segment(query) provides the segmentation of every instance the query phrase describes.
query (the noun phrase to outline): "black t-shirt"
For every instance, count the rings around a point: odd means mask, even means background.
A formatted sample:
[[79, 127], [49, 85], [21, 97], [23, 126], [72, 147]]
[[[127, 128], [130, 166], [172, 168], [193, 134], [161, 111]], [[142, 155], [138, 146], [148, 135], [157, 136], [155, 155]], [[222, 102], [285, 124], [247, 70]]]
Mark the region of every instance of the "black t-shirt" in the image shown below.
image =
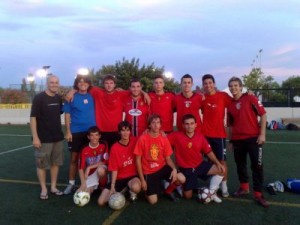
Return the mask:
[[33, 101], [31, 110], [30, 117], [36, 117], [37, 125], [37, 131], [39, 139], [43, 143], [50, 143], [60, 141], [64, 139], [64, 136], [62, 131], [61, 120], [61, 115], [62, 111], [61, 110], [62, 106], [61, 99], [58, 95], [52, 96], [47, 95], [44, 91], [36, 95]]

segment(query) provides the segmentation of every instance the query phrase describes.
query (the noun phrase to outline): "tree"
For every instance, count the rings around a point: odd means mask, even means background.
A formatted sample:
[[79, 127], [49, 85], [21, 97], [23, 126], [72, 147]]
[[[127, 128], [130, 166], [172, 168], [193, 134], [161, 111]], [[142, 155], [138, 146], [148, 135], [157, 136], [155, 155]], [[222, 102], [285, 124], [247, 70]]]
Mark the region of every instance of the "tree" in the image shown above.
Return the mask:
[[[103, 65], [101, 69], [95, 72], [91, 69], [92, 80], [95, 85], [102, 85], [102, 81], [103, 77], [107, 74], [112, 74], [116, 76], [117, 80], [117, 87], [127, 90], [130, 85], [131, 79], [135, 77], [140, 79], [143, 86], [143, 90], [148, 91], [152, 90], [152, 85], [154, 77], [159, 74], [163, 74], [165, 68], [161, 67], [162, 68], [156, 67], [153, 63], [149, 65], [145, 65], [140, 66], [139, 59], [133, 58], [129, 61], [123, 57], [123, 59], [118, 61], [113, 65]], [[174, 91], [178, 89], [179, 85], [173, 78], [165, 78], [165, 86], [166, 90]]]
[[28, 101], [27, 93], [20, 90], [12, 89], [6, 89], [2, 91], [1, 96], [1, 103], [4, 104], [14, 104], [23, 103], [27, 103]]
[[245, 88], [246, 87], [251, 90], [260, 89], [267, 89], [278, 88], [281, 86], [276, 82], [275, 82], [273, 77], [269, 75], [270, 76], [265, 76], [263, 72], [262, 72], [260, 68], [253, 68], [250, 73], [250, 74], [247, 75], [243, 75], [242, 78]]
[[300, 76], [293, 76], [291, 77], [290, 77], [286, 80], [282, 82], [282, 88], [289, 89], [290, 89], [289, 91], [289, 95], [292, 100], [295, 96], [300, 96]]

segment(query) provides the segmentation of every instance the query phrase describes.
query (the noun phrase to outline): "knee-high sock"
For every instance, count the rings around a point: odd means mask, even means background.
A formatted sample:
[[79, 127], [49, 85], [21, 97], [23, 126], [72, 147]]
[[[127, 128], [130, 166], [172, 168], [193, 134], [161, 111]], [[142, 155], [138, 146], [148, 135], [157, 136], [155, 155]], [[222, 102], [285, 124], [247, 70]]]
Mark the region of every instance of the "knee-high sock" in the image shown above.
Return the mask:
[[223, 176], [218, 175], [214, 175], [214, 177], [213, 175], [210, 181], [210, 186], [209, 188], [214, 191], [218, 190], [220, 183], [222, 182]]

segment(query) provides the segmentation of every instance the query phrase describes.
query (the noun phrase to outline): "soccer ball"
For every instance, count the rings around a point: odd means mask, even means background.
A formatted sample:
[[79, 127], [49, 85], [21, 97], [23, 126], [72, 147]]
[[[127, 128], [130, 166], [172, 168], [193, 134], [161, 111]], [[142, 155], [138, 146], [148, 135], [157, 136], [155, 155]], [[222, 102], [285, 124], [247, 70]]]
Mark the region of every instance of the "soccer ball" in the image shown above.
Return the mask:
[[112, 194], [109, 199], [108, 203], [111, 208], [115, 210], [119, 210], [119, 209], [123, 208], [126, 202], [126, 200], [123, 194], [119, 192], [115, 192], [117, 193]]
[[73, 200], [75, 204], [81, 207], [87, 204], [90, 200], [90, 196], [89, 192], [79, 191], [80, 192], [76, 192], [73, 197]]
[[212, 200], [212, 196], [214, 195], [214, 191], [211, 190], [205, 187], [203, 187], [199, 189], [198, 194], [199, 201], [205, 204], [207, 204], [211, 202]]

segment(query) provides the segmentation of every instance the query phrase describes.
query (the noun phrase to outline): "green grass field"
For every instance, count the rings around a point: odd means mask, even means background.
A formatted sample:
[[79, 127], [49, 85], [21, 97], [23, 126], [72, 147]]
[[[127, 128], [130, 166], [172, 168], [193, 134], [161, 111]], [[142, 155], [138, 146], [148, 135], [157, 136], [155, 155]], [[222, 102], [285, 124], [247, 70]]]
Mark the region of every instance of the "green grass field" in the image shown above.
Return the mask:
[[[272, 196], [265, 192], [265, 196], [270, 203], [270, 207], [266, 209], [259, 206], [254, 202], [251, 195], [242, 199], [236, 199], [231, 197], [224, 199], [222, 204], [213, 203], [206, 205], [196, 202], [196, 195], [194, 200], [181, 199], [179, 203], [173, 203], [163, 197], [159, 198], [159, 203], [153, 206], [148, 204], [141, 193], [136, 203], [128, 203], [121, 211], [114, 211], [107, 207], [101, 208], [97, 206], [96, 202], [99, 192], [93, 195], [90, 203], [84, 207], [78, 207], [73, 204], [72, 196], [65, 196], [59, 197], [51, 195], [47, 201], [39, 200], [40, 188], [37, 181], [32, 147], [30, 147], [31, 143], [30, 131], [28, 126], [0, 125], [0, 194], [1, 198], [0, 211], [0, 224], [7, 225], [30, 225], [34, 224], [41, 225], [66, 224], [76, 225], [123, 224], [137, 225], [146, 224], [172, 225], [187, 224], [220, 224], [224, 225], [277, 224], [300, 224], [300, 219], [298, 215], [300, 211], [300, 195], [287, 192]], [[265, 180], [265, 184], [279, 180], [284, 181], [288, 178], [293, 177], [300, 178], [300, 165], [298, 161], [300, 157], [300, 131], [268, 131], [267, 138], [267, 143], [264, 148]], [[228, 152], [229, 178], [228, 184], [230, 192], [234, 192], [238, 185], [233, 158], [233, 152]], [[63, 191], [67, 180], [69, 155], [65, 149], [65, 165], [61, 168], [59, 176], [59, 186]]]

